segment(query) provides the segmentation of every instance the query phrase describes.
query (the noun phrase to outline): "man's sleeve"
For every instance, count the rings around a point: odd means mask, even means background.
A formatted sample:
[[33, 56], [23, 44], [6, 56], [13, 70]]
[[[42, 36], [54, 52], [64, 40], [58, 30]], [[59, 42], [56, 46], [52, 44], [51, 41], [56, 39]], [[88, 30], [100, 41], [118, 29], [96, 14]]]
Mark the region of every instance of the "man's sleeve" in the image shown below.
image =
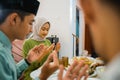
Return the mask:
[[8, 70], [8, 66], [4, 58], [0, 55], [0, 80], [9, 80], [7, 79], [12, 80], [14, 80], [12, 76], [10, 75], [12, 75], [9, 69]]
[[17, 63], [16, 67], [17, 65], [17, 73], [18, 75], [16, 76], [20, 77], [22, 73], [28, 66], [28, 65], [24, 59], [22, 60], [18, 63]]

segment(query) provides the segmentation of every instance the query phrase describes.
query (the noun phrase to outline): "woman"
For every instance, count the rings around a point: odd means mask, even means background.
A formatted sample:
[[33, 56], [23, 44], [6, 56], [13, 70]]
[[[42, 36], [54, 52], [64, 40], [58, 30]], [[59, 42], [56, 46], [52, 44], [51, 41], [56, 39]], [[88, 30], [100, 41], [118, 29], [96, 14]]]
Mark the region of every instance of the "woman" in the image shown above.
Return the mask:
[[33, 33], [30, 37], [30, 38], [25, 41], [23, 45], [23, 53], [24, 59], [26, 57], [30, 49], [32, 49], [35, 45], [44, 44], [48, 46], [52, 45], [51, 44], [51, 42], [47, 39], [46, 38], [47, 35], [49, 31], [50, 27], [50, 23], [47, 19], [43, 18], [39, 18], [39, 17], [35, 19], [35, 22], [33, 28]]
[[[25, 59], [27, 55], [30, 49], [31, 49], [35, 46], [41, 44], [45, 44], [43, 45], [50, 46], [51, 44], [51, 42], [47, 39], [46, 38], [46, 37], [48, 34], [50, 27], [50, 23], [47, 19], [43, 18], [39, 18], [39, 17], [35, 19], [35, 22], [33, 28], [33, 33], [30, 37], [30, 38], [25, 41], [23, 45], [23, 55]], [[31, 72], [36, 69], [40, 67], [46, 60], [48, 56], [48, 55], [44, 57], [40, 62], [38, 61], [35, 62], [30, 65], [28, 69], [24, 72], [24, 80], [31, 80], [30, 75]], [[60, 44], [57, 44], [58, 48], [57, 46], [57, 52], [60, 48]]]

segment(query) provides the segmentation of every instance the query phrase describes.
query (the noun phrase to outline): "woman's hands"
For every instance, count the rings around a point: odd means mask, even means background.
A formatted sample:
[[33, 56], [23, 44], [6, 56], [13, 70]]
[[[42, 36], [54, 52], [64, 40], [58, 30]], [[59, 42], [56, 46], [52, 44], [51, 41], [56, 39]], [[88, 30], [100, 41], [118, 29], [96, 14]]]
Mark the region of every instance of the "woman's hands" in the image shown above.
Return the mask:
[[41, 45], [36, 46], [32, 49], [30, 50], [27, 57], [26, 58], [29, 63], [31, 63], [37, 60], [37, 61], [41, 61], [42, 60], [44, 56], [48, 55], [49, 53], [53, 51], [54, 47], [55, 47], [56, 52], [60, 52], [59, 51], [61, 47], [60, 43], [59, 42], [56, 44], [56, 48], [54, 43], [49, 47], [48, 47], [43, 44], [39, 44]]
[[35, 61], [40, 61], [44, 58], [43, 57], [50, 53], [53, 49], [55, 45], [53, 44], [49, 47], [48, 47], [43, 44], [39, 44], [41, 45], [36, 46], [32, 49], [30, 50], [27, 57], [26, 58], [29, 63], [31, 63]]
[[61, 47], [60, 43], [58, 42], [55, 47], [55, 49], [58, 53]]

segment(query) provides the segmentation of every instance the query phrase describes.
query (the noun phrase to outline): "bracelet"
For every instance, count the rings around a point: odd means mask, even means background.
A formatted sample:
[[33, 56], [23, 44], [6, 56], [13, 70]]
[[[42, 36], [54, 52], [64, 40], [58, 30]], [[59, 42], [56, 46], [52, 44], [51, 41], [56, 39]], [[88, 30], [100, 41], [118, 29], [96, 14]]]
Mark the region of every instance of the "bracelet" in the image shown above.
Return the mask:
[[27, 64], [30, 65], [30, 63], [26, 60], [28, 59], [24, 59]]

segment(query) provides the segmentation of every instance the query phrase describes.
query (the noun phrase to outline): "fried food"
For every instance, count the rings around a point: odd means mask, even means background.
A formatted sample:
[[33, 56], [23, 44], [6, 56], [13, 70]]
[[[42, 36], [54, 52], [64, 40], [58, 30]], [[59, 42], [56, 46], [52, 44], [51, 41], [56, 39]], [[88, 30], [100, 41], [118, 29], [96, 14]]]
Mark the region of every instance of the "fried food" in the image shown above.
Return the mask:
[[86, 57], [74, 57], [73, 60], [81, 61], [81, 60], [85, 62], [85, 64], [89, 65], [90, 66], [93, 62], [93, 61]]

